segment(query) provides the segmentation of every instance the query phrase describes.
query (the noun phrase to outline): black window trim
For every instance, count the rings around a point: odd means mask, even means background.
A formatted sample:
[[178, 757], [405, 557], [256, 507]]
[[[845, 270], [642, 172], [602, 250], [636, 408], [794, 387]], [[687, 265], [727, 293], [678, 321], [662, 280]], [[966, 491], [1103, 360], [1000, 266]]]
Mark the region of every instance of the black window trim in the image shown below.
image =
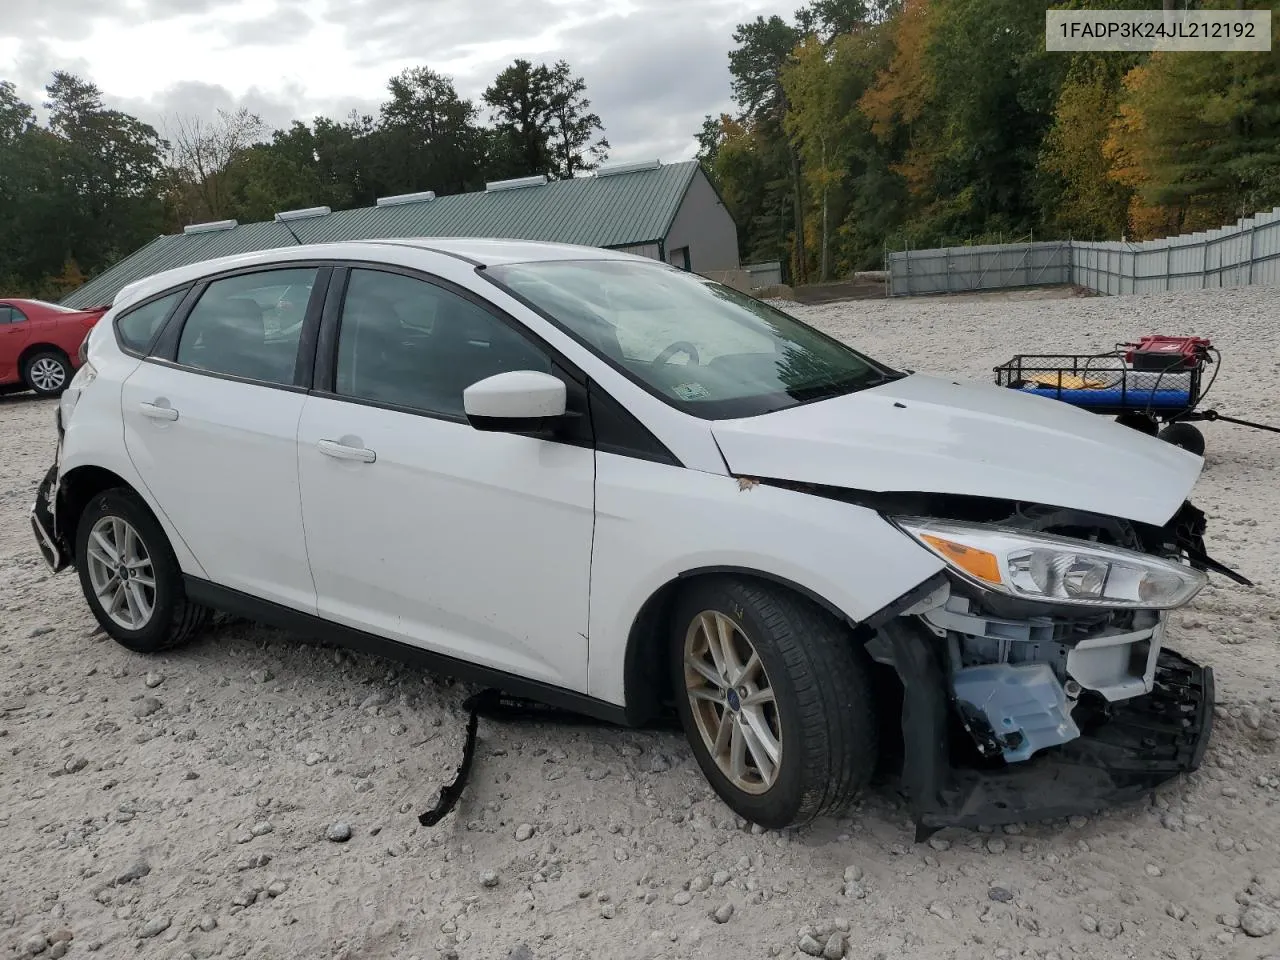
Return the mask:
[[[570, 384], [569, 406], [590, 419], [591, 402], [591, 379], [576, 363], [517, 318], [477, 292], [426, 270], [369, 259], [310, 258], [301, 260], [276, 260], [226, 269], [166, 288], [129, 307], [116, 321], [139, 308], [184, 289], [185, 293], [161, 324], [143, 353], [125, 346], [116, 330], [117, 344], [123, 352], [147, 362], [198, 375], [331, 399], [454, 423], [467, 424], [466, 418], [338, 394], [332, 389], [336, 379], [337, 339], [351, 269], [366, 269], [402, 275], [438, 286], [476, 305], [548, 355], [556, 369]], [[210, 284], [233, 276], [310, 267], [320, 268], [304, 315], [293, 384], [282, 384], [197, 368], [176, 362], [176, 349], [188, 316]], [[636, 438], [644, 444], [622, 443], [597, 436], [595, 424], [589, 424], [591, 439], [584, 444], [603, 451], [683, 468], [684, 463], [613, 395], [596, 383], [592, 394], [615, 408], [637, 428]], [[582, 438], [565, 438], [557, 442], [584, 445]], [[405, 244], [432, 254], [446, 252]], [[476, 274], [484, 276], [484, 265], [476, 263]], [[472, 264], [468, 258], [453, 256]], [[530, 305], [539, 316], [543, 313]]]
[[315, 375], [310, 393], [319, 397], [464, 425], [469, 423], [464, 415], [456, 415], [336, 393], [337, 349], [346, 295], [352, 270], [368, 270], [402, 276], [425, 283], [456, 295], [476, 306], [548, 356], [554, 369], [569, 381], [569, 408], [579, 407], [586, 416], [586, 374], [528, 327], [466, 287], [424, 270], [376, 261], [352, 261], [344, 262], [331, 286], [330, 296], [323, 312], [314, 365]]
[[[616, 442], [599, 436], [597, 423], [589, 422], [585, 437], [581, 431], [553, 441], [680, 467], [684, 466], [674, 453], [616, 399], [592, 380], [586, 372], [536, 332], [501, 307], [473, 290], [426, 270], [371, 260], [348, 260], [336, 266], [322, 314], [314, 363], [315, 375], [310, 393], [318, 397], [453, 423], [467, 425], [466, 417], [452, 415], [337, 393], [335, 389], [338, 339], [346, 294], [352, 269], [364, 269], [403, 276], [424, 282], [455, 294], [481, 309], [548, 356], [555, 371], [565, 378], [569, 389], [568, 408], [590, 419], [594, 395], [596, 404], [608, 403], [635, 428], [644, 445]], [[476, 273], [483, 273], [483, 266], [477, 264]]]
[[[171, 313], [152, 341], [144, 361], [197, 375], [295, 393], [307, 393], [310, 389], [315, 351], [315, 332], [319, 325], [319, 311], [324, 302], [335, 266], [342, 262], [330, 259], [312, 258], [303, 260], [279, 260], [233, 268], [206, 275], [195, 280], [178, 307]], [[204, 369], [178, 362], [176, 356], [182, 333], [189, 317], [209, 286], [219, 281], [240, 276], [296, 269], [315, 269], [317, 273], [304, 315], [294, 367], [294, 382], [280, 383]]]

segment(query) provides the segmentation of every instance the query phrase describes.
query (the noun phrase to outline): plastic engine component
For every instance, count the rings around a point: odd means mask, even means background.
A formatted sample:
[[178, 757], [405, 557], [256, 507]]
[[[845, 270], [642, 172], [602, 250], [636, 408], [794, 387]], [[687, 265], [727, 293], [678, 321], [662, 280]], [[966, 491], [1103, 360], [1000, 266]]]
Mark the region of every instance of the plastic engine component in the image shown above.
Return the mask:
[[1041, 662], [1018, 664], [988, 664], [959, 669], [951, 677], [956, 698], [974, 708], [985, 717], [1006, 761], [1017, 762], [1027, 760], [1039, 750], [1067, 742], [1080, 736], [1080, 731], [1070, 715], [1070, 703], [1050, 664]]

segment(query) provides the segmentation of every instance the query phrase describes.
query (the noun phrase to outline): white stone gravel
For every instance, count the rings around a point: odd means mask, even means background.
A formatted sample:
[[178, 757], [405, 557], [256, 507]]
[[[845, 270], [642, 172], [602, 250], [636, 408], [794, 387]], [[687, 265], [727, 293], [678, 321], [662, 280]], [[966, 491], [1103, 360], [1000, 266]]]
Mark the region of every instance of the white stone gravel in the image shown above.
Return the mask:
[[[1083, 821], [1035, 824], [995, 837], [951, 829], [920, 846], [891, 787], [872, 790], [854, 817], [779, 833], [744, 829], [712, 794], [677, 734], [482, 722], [474, 778], [455, 812], [432, 829], [415, 818], [453, 773], [463, 740], [462, 689], [389, 663], [306, 645], [299, 639], [243, 623], [223, 625], [188, 648], [150, 659], [129, 653], [97, 633], [72, 574], [48, 578], [31, 541], [25, 512], [53, 452], [52, 402], [17, 395], [0, 400], [0, 954], [162, 958], [615, 958], [827, 955], [937, 960], [974, 957], [1229, 958], [1280, 953], [1274, 921], [1280, 895], [1280, 753], [1280, 574], [1274, 555], [1280, 531], [1280, 436], [1209, 424], [1207, 468], [1194, 498], [1209, 512], [1211, 551], [1258, 582], [1250, 591], [1219, 579], [1172, 622], [1169, 643], [1217, 668], [1219, 728], [1203, 769], [1142, 804]], [[1227, 361], [1211, 398], [1223, 412], [1280, 424], [1280, 288], [1260, 288], [1124, 298], [1006, 296], [846, 302], [794, 311], [894, 365], [990, 380], [992, 367], [1017, 352], [1089, 351], [1149, 332], [1211, 335]], [[337, 822], [350, 826], [346, 843], [324, 839]]]

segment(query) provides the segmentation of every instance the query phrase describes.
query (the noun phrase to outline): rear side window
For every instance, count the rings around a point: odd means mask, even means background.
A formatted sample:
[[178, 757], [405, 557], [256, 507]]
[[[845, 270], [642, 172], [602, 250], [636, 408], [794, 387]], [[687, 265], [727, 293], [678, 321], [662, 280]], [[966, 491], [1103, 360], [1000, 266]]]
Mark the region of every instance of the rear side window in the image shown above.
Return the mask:
[[179, 364], [214, 373], [282, 385], [293, 385], [303, 317], [319, 267], [268, 270], [236, 275], [211, 282], [188, 315], [179, 340], [176, 359]]
[[184, 288], [149, 302], [118, 317], [115, 324], [118, 339], [122, 347], [134, 353], [145, 353], [149, 347], [161, 326], [186, 293]]
[[17, 308], [7, 304], [5, 305], [0, 305], [0, 325], [4, 324], [19, 323], [26, 319], [25, 315]]

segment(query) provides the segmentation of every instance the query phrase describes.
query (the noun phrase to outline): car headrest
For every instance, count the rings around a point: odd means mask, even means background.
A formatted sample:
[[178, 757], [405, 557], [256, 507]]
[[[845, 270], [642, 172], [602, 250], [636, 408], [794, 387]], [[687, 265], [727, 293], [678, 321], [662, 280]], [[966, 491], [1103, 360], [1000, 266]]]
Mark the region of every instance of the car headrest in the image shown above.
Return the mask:
[[244, 298], [233, 298], [225, 301], [220, 305], [219, 312], [227, 325], [238, 328], [246, 332], [256, 333], [260, 336], [266, 332], [263, 321], [263, 309], [254, 301]]

